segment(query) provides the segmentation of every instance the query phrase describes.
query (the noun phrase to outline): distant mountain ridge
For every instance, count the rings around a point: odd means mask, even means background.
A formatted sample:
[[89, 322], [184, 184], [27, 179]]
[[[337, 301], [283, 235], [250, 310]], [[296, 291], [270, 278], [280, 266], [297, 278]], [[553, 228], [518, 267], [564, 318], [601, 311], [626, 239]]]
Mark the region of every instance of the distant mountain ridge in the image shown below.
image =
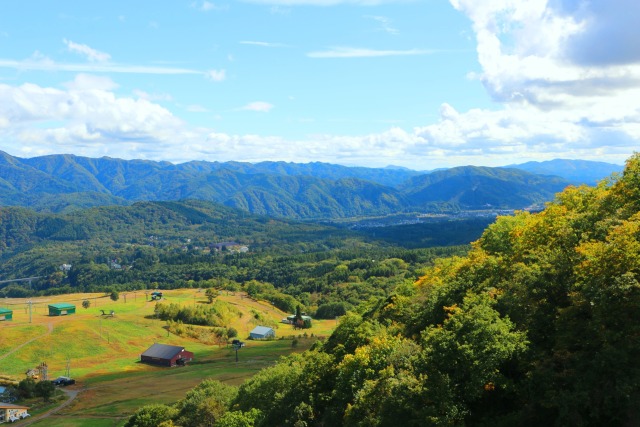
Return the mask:
[[[487, 207], [519, 209], [549, 200], [571, 182], [556, 176], [544, 176], [513, 168], [461, 167], [427, 173], [401, 168], [381, 168], [349, 167], [317, 162], [304, 164], [281, 162], [264, 162], [258, 163], [193, 161], [181, 164], [141, 160], [126, 160], [110, 158], [91, 158], [72, 155], [52, 155], [23, 159], [0, 152], [0, 204], [30, 207], [38, 211], [61, 212], [92, 206], [131, 204], [136, 201], [166, 201], [192, 199], [211, 201], [257, 213], [289, 218], [336, 218], [438, 209], [482, 209]], [[552, 170], [552, 164], [545, 171]]]
[[517, 168], [531, 173], [543, 175], [553, 175], [561, 177], [575, 184], [584, 184], [593, 185], [604, 178], [613, 174], [622, 172], [625, 166], [602, 162], [578, 160], [554, 159], [554, 160], [538, 162], [529, 162], [521, 164], [506, 166], [508, 167]]

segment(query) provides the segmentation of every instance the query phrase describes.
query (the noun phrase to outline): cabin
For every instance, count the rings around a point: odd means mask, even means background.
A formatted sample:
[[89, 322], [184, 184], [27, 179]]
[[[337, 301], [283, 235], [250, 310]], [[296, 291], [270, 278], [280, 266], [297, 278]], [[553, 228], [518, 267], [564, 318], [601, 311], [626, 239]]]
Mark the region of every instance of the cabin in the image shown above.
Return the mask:
[[0, 321], [8, 320], [12, 320], [12, 317], [13, 311], [9, 309], [4, 308], [0, 308]]
[[[284, 322], [284, 318], [282, 323], [285, 323], [294, 324], [296, 317], [295, 313], [294, 315], [287, 316], [286, 320], [288, 321], [286, 322]], [[302, 321], [305, 322], [307, 321], [311, 323], [312, 319], [310, 316], [305, 315], [301, 315]]]
[[58, 303], [56, 304], [49, 304], [48, 306], [49, 312], [49, 316], [59, 316], [73, 314], [77, 311], [75, 305], [66, 303]]
[[157, 365], [173, 367], [179, 365], [184, 366], [188, 362], [192, 361], [194, 356], [193, 352], [186, 351], [184, 347], [156, 343], [147, 349], [141, 356], [141, 362]]
[[274, 329], [269, 327], [263, 326], [256, 326], [250, 333], [250, 338], [253, 339], [264, 339], [275, 338], [275, 333]]
[[0, 423], [11, 422], [28, 417], [28, 407], [9, 403], [0, 402]]

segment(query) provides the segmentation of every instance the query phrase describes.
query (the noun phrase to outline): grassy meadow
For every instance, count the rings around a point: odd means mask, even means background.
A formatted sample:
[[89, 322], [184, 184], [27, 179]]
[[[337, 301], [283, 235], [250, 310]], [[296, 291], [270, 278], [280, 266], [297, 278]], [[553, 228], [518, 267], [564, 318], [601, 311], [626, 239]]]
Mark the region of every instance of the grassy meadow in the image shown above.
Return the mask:
[[[81, 391], [75, 401], [58, 413], [31, 425], [54, 426], [119, 426], [137, 407], [152, 403], [170, 403], [182, 398], [187, 391], [207, 377], [237, 385], [261, 369], [274, 363], [280, 356], [307, 349], [314, 341], [310, 336], [328, 336], [335, 326], [335, 321], [314, 321], [312, 330], [294, 331], [291, 326], [279, 322], [287, 314], [262, 301], [255, 301], [239, 293], [218, 295], [217, 300], [234, 306], [240, 314], [225, 326], [237, 328], [240, 339], [247, 343], [238, 353], [239, 362], [235, 362], [235, 352], [229, 347], [201, 343], [194, 339], [173, 335], [167, 331], [166, 322], [153, 318], [155, 304], [144, 291], [120, 293], [119, 301], [113, 301], [103, 294], [73, 294], [32, 299], [31, 321], [26, 299], [6, 299], [0, 302], [0, 306], [13, 309], [13, 320], [0, 322], [0, 372], [17, 380], [23, 379], [27, 370], [43, 362], [47, 362], [49, 379], [64, 375], [68, 365], [71, 376], [78, 381], [72, 389]], [[185, 367], [171, 368], [157, 367], [139, 363], [139, 355], [155, 342], [183, 346], [194, 353], [194, 362]], [[165, 303], [177, 303], [183, 305], [208, 304], [203, 290], [185, 289], [181, 290], [163, 291]], [[269, 341], [247, 341], [249, 333], [257, 324], [256, 313], [277, 325], [276, 336], [288, 338]], [[56, 317], [48, 315], [48, 303], [64, 303], [76, 304], [76, 314]], [[293, 348], [291, 338], [305, 332], [310, 338], [299, 338], [297, 347]], [[103, 316], [100, 310], [116, 312], [114, 316]], [[89, 300], [91, 304], [87, 309], [82, 307], [83, 300]]]

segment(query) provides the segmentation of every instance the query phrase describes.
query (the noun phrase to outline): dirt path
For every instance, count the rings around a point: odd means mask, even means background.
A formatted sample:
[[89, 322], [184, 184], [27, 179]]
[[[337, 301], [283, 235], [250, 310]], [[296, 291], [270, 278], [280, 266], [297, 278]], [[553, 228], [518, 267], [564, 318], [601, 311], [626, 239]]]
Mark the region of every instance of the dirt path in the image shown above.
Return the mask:
[[52, 333], [54, 328], [52, 323], [48, 323], [48, 329], [46, 333], [39, 336], [33, 338], [19, 345], [3, 355], [0, 356], [0, 360], [1, 360], [9, 356], [34, 341], [44, 337]]
[[20, 426], [27, 426], [37, 422], [48, 417], [53, 414], [61, 410], [71, 404], [71, 403], [77, 396], [80, 391], [76, 390], [63, 389], [63, 392], [67, 395], [67, 399], [57, 407], [53, 408], [46, 412], [30, 418], [25, 422]]

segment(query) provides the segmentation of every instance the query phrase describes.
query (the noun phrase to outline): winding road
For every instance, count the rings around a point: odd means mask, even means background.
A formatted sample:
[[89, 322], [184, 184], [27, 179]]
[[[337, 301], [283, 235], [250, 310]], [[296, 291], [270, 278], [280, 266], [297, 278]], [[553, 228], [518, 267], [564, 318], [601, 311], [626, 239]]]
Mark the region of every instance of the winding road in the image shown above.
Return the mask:
[[71, 404], [72, 401], [76, 398], [80, 391], [80, 390], [63, 389], [63, 392], [67, 395], [67, 399], [59, 405], [43, 413], [33, 417], [31, 417], [25, 422], [20, 426], [27, 426], [46, 418]]

